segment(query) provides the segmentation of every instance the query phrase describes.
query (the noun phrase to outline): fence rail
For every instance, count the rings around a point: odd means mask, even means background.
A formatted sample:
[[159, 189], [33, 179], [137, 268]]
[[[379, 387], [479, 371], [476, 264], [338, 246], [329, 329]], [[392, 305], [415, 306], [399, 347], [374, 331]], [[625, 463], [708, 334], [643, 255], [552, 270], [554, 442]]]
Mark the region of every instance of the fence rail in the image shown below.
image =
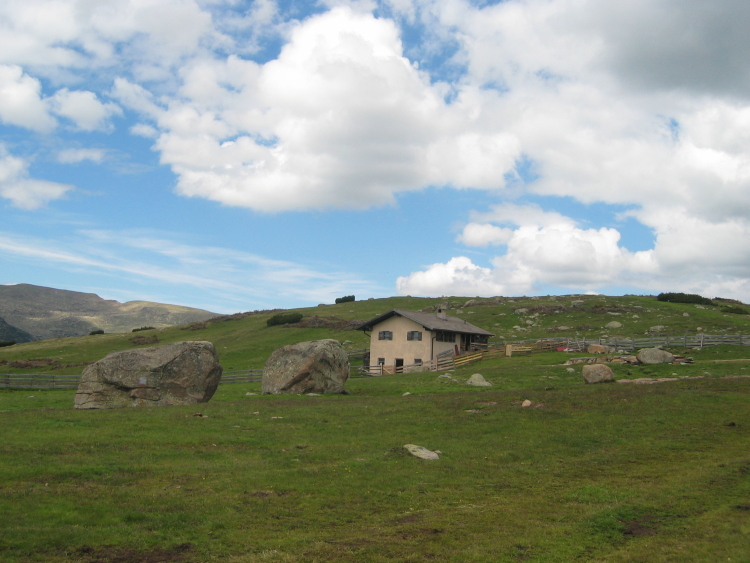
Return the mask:
[[[504, 341], [500, 344], [490, 345], [487, 349], [468, 353], [457, 356], [449, 355], [441, 355], [434, 360], [415, 365], [395, 366], [350, 367], [350, 376], [355, 377], [427, 371], [442, 371], [457, 368], [484, 359], [506, 356], [506, 351], [510, 345], [511, 354], [518, 346], [525, 352], [539, 352], [564, 348], [570, 351], [585, 351], [589, 344], [598, 344], [619, 350], [628, 351], [659, 346], [668, 347], [701, 348], [709, 346], [726, 345], [750, 346], [750, 335], [702, 335], [664, 336], [652, 336], [644, 338], [613, 338], [581, 339], [568, 337], [531, 340]], [[81, 375], [37, 374], [0, 374], [0, 388], [36, 389], [41, 388], [63, 389], [77, 388]], [[219, 384], [258, 382], [262, 380], [263, 369], [225, 371]], [[353, 350], [350, 359], [366, 356], [368, 350]]]

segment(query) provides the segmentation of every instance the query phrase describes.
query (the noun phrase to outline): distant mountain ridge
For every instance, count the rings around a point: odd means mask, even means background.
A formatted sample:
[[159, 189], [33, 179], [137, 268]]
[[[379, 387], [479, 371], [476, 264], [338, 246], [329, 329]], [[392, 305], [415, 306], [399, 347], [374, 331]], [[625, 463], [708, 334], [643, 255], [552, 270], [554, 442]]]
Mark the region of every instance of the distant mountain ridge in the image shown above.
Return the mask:
[[25, 284], [0, 286], [0, 340], [14, 340], [18, 342], [75, 336], [85, 336], [95, 329], [107, 332], [130, 332], [134, 328], [149, 326], [158, 328], [203, 321], [218, 315], [209, 311], [182, 306], [142, 301], [119, 302], [114, 300], [106, 300], [93, 293], [85, 293]]

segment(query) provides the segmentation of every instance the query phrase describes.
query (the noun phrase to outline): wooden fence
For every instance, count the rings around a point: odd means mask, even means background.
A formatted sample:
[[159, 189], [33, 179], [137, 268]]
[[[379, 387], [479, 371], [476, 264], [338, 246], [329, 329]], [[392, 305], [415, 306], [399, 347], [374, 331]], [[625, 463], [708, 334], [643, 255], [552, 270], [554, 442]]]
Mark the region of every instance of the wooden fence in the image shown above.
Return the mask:
[[[488, 358], [505, 357], [507, 346], [511, 346], [511, 350], [535, 353], [563, 348], [572, 351], [585, 351], [589, 344], [599, 344], [618, 350], [629, 351], [660, 346], [667, 347], [702, 348], [707, 346], [726, 345], [750, 346], [750, 335], [709, 335], [701, 334], [690, 336], [652, 336], [644, 338], [614, 338], [580, 339], [567, 337], [536, 340], [505, 341], [499, 344], [491, 345], [485, 350], [472, 352], [456, 356], [451, 353], [441, 354], [434, 360], [417, 365], [393, 366], [374, 366], [370, 367], [350, 366], [350, 377], [358, 377], [400, 373], [407, 373], [427, 371], [443, 371], [453, 369]], [[81, 375], [35, 374], [0, 374], [0, 388], [36, 389], [41, 388], [77, 388]], [[263, 369], [250, 369], [224, 372], [219, 384], [258, 382], [262, 380]], [[367, 353], [367, 349], [351, 351], [350, 359], [363, 358]]]

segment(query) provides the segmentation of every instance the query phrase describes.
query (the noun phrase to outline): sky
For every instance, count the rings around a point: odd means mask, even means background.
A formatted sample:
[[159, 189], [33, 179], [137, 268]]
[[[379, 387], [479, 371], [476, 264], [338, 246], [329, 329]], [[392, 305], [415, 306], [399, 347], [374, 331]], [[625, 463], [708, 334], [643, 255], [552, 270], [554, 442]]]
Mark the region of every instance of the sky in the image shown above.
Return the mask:
[[220, 313], [318, 305], [339, 297], [549, 295], [585, 293], [646, 294], [675, 291], [750, 301], [750, 37], [748, 0], [317, 0], [4, 0], [0, 5], [0, 284], [26, 283], [94, 293], [118, 301], [145, 300], [199, 307]]

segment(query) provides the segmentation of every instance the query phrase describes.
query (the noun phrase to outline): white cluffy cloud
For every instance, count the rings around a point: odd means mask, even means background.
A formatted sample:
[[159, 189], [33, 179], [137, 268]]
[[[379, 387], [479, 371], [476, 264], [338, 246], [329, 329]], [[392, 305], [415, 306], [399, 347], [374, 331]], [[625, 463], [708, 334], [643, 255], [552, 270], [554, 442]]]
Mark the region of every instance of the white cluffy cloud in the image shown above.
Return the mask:
[[499, 189], [520, 154], [517, 139], [494, 126], [482, 112], [482, 93], [475, 90], [449, 104], [444, 101], [445, 85], [435, 84], [404, 57], [398, 29], [393, 22], [341, 6], [297, 25], [277, 59], [261, 65], [231, 56], [225, 60], [197, 60], [183, 70], [180, 93], [162, 108], [144, 88], [123, 79], [117, 80], [113, 94], [124, 104], [151, 117], [161, 132], [156, 144], [163, 163], [169, 164], [178, 177], [178, 193], [266, 211], [338, 207], [364, 208], [393, 202], [396, 193], [438, 184], [462, 188]]
[[57, 91], [54, 96], [47, 98], [43, 96], [40, 81], [26, 74], [22, 68], [16, 65], [0, 65], [0, 122], [21, 127], [42, 133], [50, 133], [59, 125], [53, 114], [69, 119], [79, 129], [86, 131], [102, 130], [109, 127], [109, 118], [114, 115], [121, 115], [122, 111], [115, 103], [102, 103], [94, 92], [86, 91], [70, 91], [65, 88]]
[[500, 223], [502, 227], [488, 222], [467, 224], [456, 239], [468, 246], [506, 245], [505, 253], [490, 260], [494, 268], [483, 268], [475, 265], [466, 257], [453, 258], [445, 264], [433, 264], [426, 269], [397, 279], [397, 289], [403, 294], [443, 295], [461, 287], [469, 287], [474, 283], [476, 291], [464, 294], [478, 295], [531, 293], [544, 285], [559, 286], [588, 290], [617, 283], [624, 284], [632, 280], [635, 275], [655, 274], [658, 270], [651, 251], [631, 252], [619, 245], [621, 234], [613, 228], [582, 229], [571, 219], [554, 212], [546, 212], [537, 206], [524, 206], [513, 204], [496, 205], [489, 213], [474, 213], [475, 219]]
[[0, 144], [0, 197], [10, 200], [13, 205], [22, 209], [30, 210], [45, 206], [49, 201], [63, 197], [68, 191], [72, 190], [74, 186], [30, 178], [28, 171], [28, 162], [21, 158], [12, 156], [2, 144]]

